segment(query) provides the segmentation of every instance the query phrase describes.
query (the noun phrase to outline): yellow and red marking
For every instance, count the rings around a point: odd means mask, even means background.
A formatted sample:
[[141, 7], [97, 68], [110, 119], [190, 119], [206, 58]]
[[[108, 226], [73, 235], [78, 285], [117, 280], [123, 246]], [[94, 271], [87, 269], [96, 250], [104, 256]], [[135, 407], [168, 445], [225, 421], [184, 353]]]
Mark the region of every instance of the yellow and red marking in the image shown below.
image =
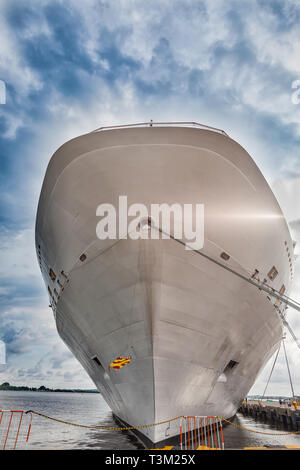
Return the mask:
[[109, 368], [114, 368], [112, 369], [118, 370], [131, 362], [132, 357], [130, 356], [118, 356], [109, 366]]

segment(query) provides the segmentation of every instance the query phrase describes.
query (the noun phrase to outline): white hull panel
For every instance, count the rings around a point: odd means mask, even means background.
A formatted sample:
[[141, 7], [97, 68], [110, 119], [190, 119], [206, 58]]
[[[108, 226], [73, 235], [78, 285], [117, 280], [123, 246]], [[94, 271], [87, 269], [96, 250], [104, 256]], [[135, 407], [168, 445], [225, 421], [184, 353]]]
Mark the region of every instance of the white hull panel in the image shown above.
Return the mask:
[[[203, 251], [219, 260], [223, 250], [230, 255], [229, 266], [250, 277], [257, 268], [262, 281], [274, 265], [280, 274], [269, 284], [279, 290], [283, 284], [288, 290], [291, 276], [287, 248], [292, 253], [292, 242], [282, 213], [270, 189], [248, 154], [230, 138], [207, 131], [183, 128], [147, 128], [111, 131], [83, 136], [64, 145], [53, 157], [48, 168], [40, 200], [37, 219], [36, 241], [42, 272], [50, 293], [59, 334], [89, 374], [116, 415], [132, 426], [150, 424], [183, 415], [211, 415], [232, 416], [253, 384], [258, 373], [278, 346], [282, 333], [281, 323], [277, 312], [265, 293], [172, 240], [99, 240], [96, 236], [96, 207], [104, 201], [117, 206], [119, 195], [128, 195], [128, 203], [205, 203], [205, 239]], [[179, 420], [173, 423], [139, 430], [154, 443], [179, 433]], [[132, 355], [131, 363], [119, 370], [108, 369], [109, 364], [120, 355]], [[217, 381], [230, 361], [238, 364], [225, 372], [226, 382]], [[49, 276], [50, 267], [56, 275], [54, 282]], [[83, 262], [78, 259], [83, 253], [87, 256]]]

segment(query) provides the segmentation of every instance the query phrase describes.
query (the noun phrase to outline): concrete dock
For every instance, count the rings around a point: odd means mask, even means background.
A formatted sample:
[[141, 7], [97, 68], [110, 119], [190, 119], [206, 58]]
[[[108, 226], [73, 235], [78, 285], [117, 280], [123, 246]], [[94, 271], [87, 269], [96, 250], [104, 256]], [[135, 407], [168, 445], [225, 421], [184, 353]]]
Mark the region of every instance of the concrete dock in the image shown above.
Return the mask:
[[283, 425], [281, 426], [290, 427], [294, 431], [300, 431], [300, 405], [293, 405], [289, 406], [285, 403], [280, 405], [279, 401], [270, 401], [250, 400], [246, 400], [248, 401], [243, 403], [239, 410], [243, 415], [250, 416], [257, 419], [274, 424]]

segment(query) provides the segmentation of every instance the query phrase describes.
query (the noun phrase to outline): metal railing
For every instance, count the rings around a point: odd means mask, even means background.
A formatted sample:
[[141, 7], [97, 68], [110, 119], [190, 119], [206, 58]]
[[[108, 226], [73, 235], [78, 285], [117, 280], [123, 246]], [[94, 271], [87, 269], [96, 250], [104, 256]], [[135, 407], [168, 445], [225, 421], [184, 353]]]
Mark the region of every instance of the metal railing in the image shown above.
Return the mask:
[[0, 450], [16, 450], [18, 442], [27, 443], [29, 438], [31, 427], [32, 416], [28, 416], [23, 410], [0, 410]]
[[220, 418], [213, 416], [186, 416], [180, 419], [180, 446], [181, 450], [224, 450], [224, 443], [222, 421]]
[[103, 130], [118, 129], [124, 128], [143, 127], [153, 127], [157, 126], [161, 127], [168, 126], [195, 127], [200, 128], [200, 129], [209, 130], [223, 135], [228, 136], [228, 135], [224, 130], [203, 124], [191, 121], [191, 122], [187, 121], [163, 122], [155, 122], [151, 121], [147, 122], [128, 124], [108, 126], [103, 126], [90, 132], [98, 132]]

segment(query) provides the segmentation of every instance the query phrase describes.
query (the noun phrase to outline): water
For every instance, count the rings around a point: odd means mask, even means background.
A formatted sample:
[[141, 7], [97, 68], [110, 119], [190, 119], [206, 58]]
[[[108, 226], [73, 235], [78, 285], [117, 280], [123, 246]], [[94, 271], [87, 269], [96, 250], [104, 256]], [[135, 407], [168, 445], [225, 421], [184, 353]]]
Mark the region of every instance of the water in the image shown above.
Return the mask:
[[224, 429], [224, 436], [225, 448], [236, 449], [242, 449], [246, 447], [281, 446], [286, 445], [295, 445], [300, 446], [300, 434], [282, 435], [279, 434], [291, 432], [292, 428], [286, 428], [282, 426], [265, 423], [261, 421], [257, 421], [250, 417], [243, 416], [241, 413], [238, 413], [233, 421], [236, 424], [256, 431], [273, 434], [275, 435], [265, 435], [259, 434], [249, 431], [238, 429], [231, 425], [226, 425]]
[[[113, 418], [111, 411], [100, 394], [66, 393], [0, 391], [0, 409], [16, 409], [27, 410], [32, 409], [53, 417], [81, 424], [92, 425], [110, 426], [115, 427], [116, 423]], [[144, 449], [141, 443], [130, 431], [116, 431], [92, 430], [74, 427], [51, 421], [34, 415], [28, 444], [18, 446], [18, 448], [39, 449], [92, 449], [121, 450]], [[241, 449], [245, 447], [289, 445], [300, 445], [300, 435], [279, 436], [280, 433], [289, 431], [285, 429], [280, 429], [272, 425], [257, 422], [252, 418], [237, 414], [234, 423], [255, 430], [274, 434], [274, 436], [256, 434], [249, 431], [241, 430], [229, 425], [224, 428], [224, 434], [225, 448]]]
[[[29, 410], [35, 410], [52, 417], [80, 424], [113, 427], [117, 426], [110, 409], [100, 394], [92, 393], [26, 392], [0, 391], [0, 409]], [[93, 430], [75, 427], [55, 422], [33, 415], [32, 426], [29, 439], [29, 443], [24, 446], [18, 446], [18, 448], [39, 449], [110, 449], [114, 450], [129, 449], [144, 449], [136, 437], [127, 431], [117, 431]]]

